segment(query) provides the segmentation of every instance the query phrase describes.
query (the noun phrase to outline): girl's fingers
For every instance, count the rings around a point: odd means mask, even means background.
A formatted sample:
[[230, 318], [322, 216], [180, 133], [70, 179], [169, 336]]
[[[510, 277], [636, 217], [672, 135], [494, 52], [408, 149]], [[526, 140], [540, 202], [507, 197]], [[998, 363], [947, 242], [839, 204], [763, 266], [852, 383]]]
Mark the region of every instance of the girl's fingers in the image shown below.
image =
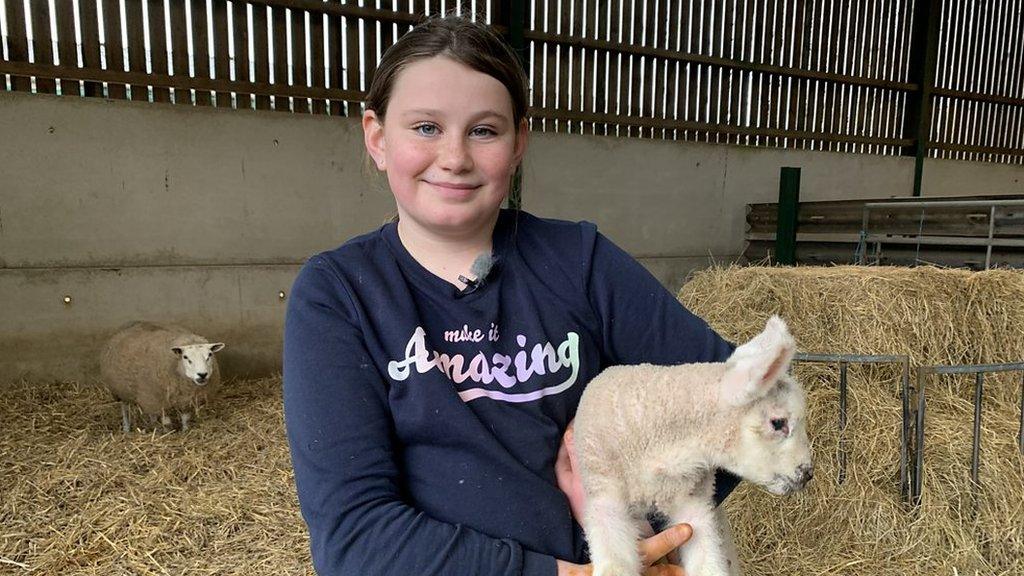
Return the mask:
[[687, 524], [677, 524], [653, 536], [642, 541], [640, 545], [640, 551], [645, 560], [645, 564], [651, 564], [688, 541], [692, 534], [692, 527]]

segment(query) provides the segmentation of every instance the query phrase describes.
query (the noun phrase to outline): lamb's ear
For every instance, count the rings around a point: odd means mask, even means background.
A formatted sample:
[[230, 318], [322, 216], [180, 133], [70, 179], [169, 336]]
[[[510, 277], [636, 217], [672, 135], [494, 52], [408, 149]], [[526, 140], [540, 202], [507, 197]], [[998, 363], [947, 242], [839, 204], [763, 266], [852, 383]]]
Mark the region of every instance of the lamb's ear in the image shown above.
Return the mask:
[[722, 381], [721, 398], [733, 406], [744, 405], [763, 397], [787, 371], [796, 349], [796, 344], [784, 321], [777, 316], [773, 316], [768, 320], [765, 330], [748, 342], [738, 347], [727, 361], [727, 369]]
[[216, 343], [210, 344], [209, 350], [211, 353], [215, 353], [220, 351], [221, 350], [225, 347], [225, 343], [218, 342]]
[[172, 352], [173, 352], [180, 357], [183, 353], [183, 349], [180, 347], [175, 346], [171, 348]]

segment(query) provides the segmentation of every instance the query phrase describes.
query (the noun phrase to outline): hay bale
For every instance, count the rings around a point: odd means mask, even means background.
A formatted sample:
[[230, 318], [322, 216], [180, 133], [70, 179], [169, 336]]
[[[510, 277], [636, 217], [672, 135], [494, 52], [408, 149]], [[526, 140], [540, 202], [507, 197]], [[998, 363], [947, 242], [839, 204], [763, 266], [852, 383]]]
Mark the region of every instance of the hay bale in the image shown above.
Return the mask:
[[[923, 495], [920, 510], [911, 510], [899, 499], [900, 371], [896, 366], [851, 366], [849, 374], [847, 480], [838, 485], [838, 377], [836, 367], [801, 363], [796, 371], [807, 387], [811, 436], [816, 450], [817, 480], [803, 496], [780, 500], [750, 486], [743, 485], [726, 503], [748, 574], [1024, 574], [1024, 461], [1017, 447], [1021, 374], [985, 377], [980, 486], [974, 491], [969, 484], [974, 378], [946, 376], [929, 382]], [[822, 268], [717, 268], [698, 273], [680, 290], [680, 300], [730, 340], [741, 341], [752, 336], [772, 313], [786, 318], [802, 352], [910, 355], [912, 365], [997, 363], [1024, 360], [1024, 273], [1008, 270], [973, 272], [925, 267], [911, 269], [843, 266]]]

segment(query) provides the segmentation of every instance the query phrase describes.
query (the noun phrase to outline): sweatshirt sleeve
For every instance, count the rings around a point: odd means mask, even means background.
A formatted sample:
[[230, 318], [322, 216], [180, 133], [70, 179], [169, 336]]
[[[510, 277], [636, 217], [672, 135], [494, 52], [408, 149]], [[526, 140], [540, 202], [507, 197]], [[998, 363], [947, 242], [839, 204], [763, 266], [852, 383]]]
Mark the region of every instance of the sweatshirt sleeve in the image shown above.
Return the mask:
[[[589, 244], [587, 236], [592, 233], [592, 250], [586, 289], [592, 307], [602, 325], [604, 360], [608, 365], [649, 363], [663, 365], [685, 363], [726, 361], [736, 347], [721, 337], [702, 319], [691, 312], [635, 259], [589, 225], [589, 230], [584, 227], [585, 245]], [[716, 501], [720, 503], [739, 484], [739, 479], [730, 473], [719, 471], [716, 480]]]
[[293, 287], [286, 316], [284, 346], [284, 413], [300, 508], [308, 527], [313, 563], [319, 575], [329, 576], [486, 574], [508, 576], [555, 576], [555, 558], [524, 549], [515, 541], [492, 538], [463, 526], [436, 521], [403, 501], [386, 385], [370, 359], [351, 300], [338, 275], [322, 257], [314, 258], [302, 269]]

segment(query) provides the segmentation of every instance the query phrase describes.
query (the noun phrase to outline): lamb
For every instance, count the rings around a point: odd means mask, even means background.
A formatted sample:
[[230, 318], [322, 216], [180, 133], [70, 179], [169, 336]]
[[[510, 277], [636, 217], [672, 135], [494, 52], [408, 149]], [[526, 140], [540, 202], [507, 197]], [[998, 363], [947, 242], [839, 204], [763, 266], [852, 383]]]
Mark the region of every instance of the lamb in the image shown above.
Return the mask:
[[725, 469], [780, 496], [804, 488], [813, 476], [812, 453], [805, 426], [805, 402], [803, 390], [787, 372], [797, 346], [782, 318], [772, 316], [762, 333], [737, 348], [726, 362], [663, 366], [645, 365], [609, 367], [588, 383], [575, 418], [575, 453], [585, 497], [582, 523], [589, 545], [595, 576], [635, 576], [643, 571], [637, 543], [642, 532], [638, 520], [651, 510], [667, 515], [672, 524], [686, 522], [693, 526], [692, 539], [678, 551], [686, 573], [698, 576], [724, 576], [738, 573], [739, 565], [727, 557], [731, 539], [713, 502], [715, 469]]
[[187, 430], [193, 412], [216, 393], [220, 385], [219, 369], [213, 354], [223, 349], [225, 345], [220, 342], [212, 343], [182, 327], [144, 322], [133, 322], [123, 327], [111, 337], [101, 353], [100, 364], [103, 383], [121, 403], [122, 429], [127, 433], [131, 428], [129, 404], [134, 404], [153, 419], [158, 415], [163, 426], [170, 426], [172, 422], [169, 414], [178, 413], [182, 430]]

